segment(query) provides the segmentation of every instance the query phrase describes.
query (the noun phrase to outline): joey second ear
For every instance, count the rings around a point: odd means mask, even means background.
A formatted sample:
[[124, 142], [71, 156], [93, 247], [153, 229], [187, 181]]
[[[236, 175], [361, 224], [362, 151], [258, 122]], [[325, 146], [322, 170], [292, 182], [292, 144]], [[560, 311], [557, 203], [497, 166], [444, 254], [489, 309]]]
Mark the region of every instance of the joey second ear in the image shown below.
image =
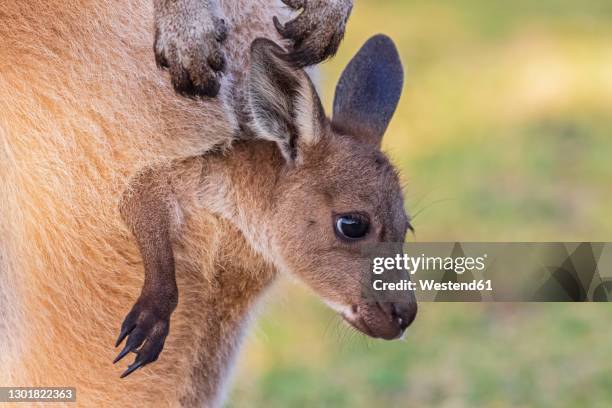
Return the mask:
[[325, 117], [320, 100], [307, 74], [302, 70], [294, 67], [287, 60], [286, 55], [282, 48], [272, 41], [261, 38], [255, 40], [251, 47], [251, 66], [249, 75], [248, 94], [249, 106], [255, 131], [258, 137], [276, 142], [287, 162], [294, 162], [299, 156], [299, 151], [301, 147], [316, 143], [321, 135]]
[[404, 77], [402, 65], [396, 48], [392, 40], [384, 35], [376, 35], [368, 40], [346, 67], [337, 85], [334, 99], [332, 124], [336, 129], [373, 144], [380, 146], [383, 135], [394, 113], [400, 98]]

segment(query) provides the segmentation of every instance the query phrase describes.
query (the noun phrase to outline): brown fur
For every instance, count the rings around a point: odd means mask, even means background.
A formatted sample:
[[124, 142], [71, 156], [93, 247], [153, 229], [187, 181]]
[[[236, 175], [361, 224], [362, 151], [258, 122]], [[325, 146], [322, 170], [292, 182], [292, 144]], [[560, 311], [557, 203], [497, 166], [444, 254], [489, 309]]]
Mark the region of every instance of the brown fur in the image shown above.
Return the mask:
[[[124, 376], [157, 359], [168, 333], [169, 320], [179, 292], [175, 281], [173, 247], [183, 240], [183, 231], [194, 211], [207, 211], [234, 225], [252, 248], [278, 270], [296, 274], [332, 305], [336, 305], [345, 318], [358, 329], [373, 337], [396, 338], [414, 318], [414, 302], [408, 299], [408, 304], [369, 302], [362, 296], [370, 272], [361, 255], [365, 246], [382, 242], [403, 242], [408, 225], [396, 173], [378, 149], [385, 126], [378, 115], [372, 118], [355, 118], [354, 123], [377, 123], [382, 127], [365, 126], [359, 136], [370, 135], [369, 141], [334, 131], [307, 76], [287, 63], [283, 50], [269, 40], [258, 39], [252, 45], [248, 95], [255, 135], [275, 143], [266, 145], [259, 141], [242, 142], [226, 156], [210, 154], [149, 169], [136, 177], [122, 201], [122, 216], [136, 237], [144, 261], [145, 279], [141, 295], [123, 323], [118, 343], [127, 337], [125, 346], [116, 359], [121, 360], [131, 350], [136, 352], [135, 362], [125, 371]], [[362, 68], [345, 71], [340, 94], [355, 94], [354, 87], [372, 88], [367, 70], [401, 69], [389, 39], [375, 36], [360, 53], [353, 64]], [[343, 239], [334, 227], [337, 214], [358, 213], [370, 220], [371, 230], [360, 240]], [[372, 108], [393, 109], [397, 101], [386, 95], [382, 98], [366, 98]], [[356, 104], [336, 105], [337, 110], [343, 111], [342, 120], [347, 120]], [[380, 66], [369, 52], [390, 56], [386, 66]], [[217, 363], [208, 362], [207, 377], [215, 379]], [[233, 311], [232, 300], [245, 294], [230, 295], [225, 291], [221, 294], [231, 300], [225, 312]], [[397, 85], [401, 85], [401, 76], [385, 78]], [[239, 328], [244, 317], [241, 313], [232, 324]], [[265, 286], [269, 278], [267, 274], [260, 281]], [[263, 287], [257, 284], [255, 294]]]
[[[156, 68], [151, 48], [153, 13], [151, 2], [34, 0], [25, 2], [5, 2], [0, 9], [0, 210], [0, 317], [0, 385], [76, 385], [80, 405], [126, 406], [174, 403], [181, 396], [190, 395], [197, 375], [188, 376], [201, 355], [203, 333], [225, 318], [206, 311], [203, 288], [211, 278], [201, 271], [210, 271], [226, 257], [223, 240], [238, 234], [235, 229], [203, 214], [196, 218], [191, 236], [197, 244], [185, 261], [183, 255], [176, 254], [182, 266], [177, 273], [179, 285], [185, 289], [174, 318], [172, 339], [166, 346], [167, 359], [158, 363], [155, 371], [141, 373], [140, 377], [120, 382], [117, 367], [113, 366], [115, 331], [142, 285], [142, 261], [135, 242], [119, 216], [118, 202], [131, 177], [146, 166], [178, 157], [197, 155], [216, 146], [224, 146], [235, 136], [236, 122], [227, 106], [231, 87], [219, 99], [203, 102], [177, 97], [166, 76]], [[256, 36], [277, 37], [271, 21], [273, 15], [267, 0], [222, 2], [233, 30], [227, 40], [228, 64], [225, 81], [236, 84], [246, 70], [248, 47]], [[245, 306], [256, 300], [245, 297]], [[234, 266], [240, 274], [240, 263]]]
[[[256, 141], [238, 143], [228, 154], [222, 151], [237, 131], [232, 98], [248, 67], [247, 43], [259, 36], [275, 38], [268, 9], [256, 0], [223, 4], [234, 34], [229, 36], [228, 83], [218, 100], [203, 102], [179, 98], [155, 66], [150, 50], [151, 6], [146, 3], [33, 1], [11, 3], [0, 9], [0, 43], [0, 208], [0, 385], [75, 386], [79, 406], [218, 406], [223, 399], [223, 388], [253, 307], [279, 271], [295, 273], [350, 319], [366, 316], [371, 330], [385, 337], [397, 334], [391, 311], [362, 303], [357, 292], [360, 283], [351, 274], [355, 250], [334, 240], [329, 210], [352, 211], [355, 202], [361, 202], [374, 216], [374, 240], [402, 239], [406, 224], [397, 177], [377, 148], [332, 131], [327, 120], [321, 134], [300, 145], [295, 164], [288, 164], [275, 143]], [[155, 169], [165, 176], [177, 206], [166, 214], [179, 228], [168, 225], [180, 296], [161, 360], [123, 381], [118, 378], [120, 370], [112, 364], [116, 329], [142, 287], [143, 261], [137, 244], [118, 213], [123, 191], [137, 192], [139, 184], [128, 186], [130, 179], [144, 169]], [[307, 120], [298, 121], [300, 136], [310, 127]], [[215, 146], [221, 147], [217, 154], [201, 155]], [[234, 6], [243, 12], [231, 14]]]

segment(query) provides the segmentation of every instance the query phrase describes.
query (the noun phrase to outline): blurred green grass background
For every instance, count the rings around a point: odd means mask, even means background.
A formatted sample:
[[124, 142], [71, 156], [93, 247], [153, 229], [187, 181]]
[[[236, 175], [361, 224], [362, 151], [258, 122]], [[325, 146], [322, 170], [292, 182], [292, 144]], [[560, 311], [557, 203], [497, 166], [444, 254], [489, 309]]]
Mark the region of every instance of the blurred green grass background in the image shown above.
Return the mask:
[[[496, 0], [357, 0], [339, 56], [322, 67], [322, 95], [329, 113], [335, 84], [345, 64], [369, 36], [383, 31], [396, 41], [405, 66], [406, 83], [402, 100], [385, 138], [384, 148], [399, 168], [406, 183], [406, 206], [413, 216], [417, 241], [611, 241], [612, 237], [612, 4], [611, 0], [518, 0], [511, 2]], [[275, 288], [247, 339], [228, 407], [387, 407], [422, 406], [466, 407], [479, 406], [603, 407], [612, 406], [612, 307], [599, 304], [421, 304], [419, 314], [404, 342], [371, 341], [345, 327], [336, 316], [300, 285], [284, 282]]]

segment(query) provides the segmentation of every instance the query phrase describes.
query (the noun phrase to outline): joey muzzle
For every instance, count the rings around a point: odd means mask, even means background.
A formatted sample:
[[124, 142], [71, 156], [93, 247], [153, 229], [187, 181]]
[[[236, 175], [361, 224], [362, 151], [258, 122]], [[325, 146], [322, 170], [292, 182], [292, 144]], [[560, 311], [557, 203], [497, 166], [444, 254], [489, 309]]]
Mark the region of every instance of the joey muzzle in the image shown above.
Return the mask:
[[369, 302], [351, 306], [347, 312], [342, 313], [342, 317], [355, 328], [361, 332], [373, 338], [381, 338], [387, 340], [391, 340], [401, 338], [408, 326], [414, 321], [417, 311], [417, 304], [413, 297], [405, 302]]

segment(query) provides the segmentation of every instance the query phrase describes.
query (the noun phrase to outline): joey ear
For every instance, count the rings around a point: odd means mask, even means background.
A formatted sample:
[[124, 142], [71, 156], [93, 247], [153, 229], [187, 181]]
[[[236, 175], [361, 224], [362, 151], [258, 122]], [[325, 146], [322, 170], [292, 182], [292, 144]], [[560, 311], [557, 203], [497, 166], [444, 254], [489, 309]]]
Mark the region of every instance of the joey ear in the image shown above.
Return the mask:
[[259, 38], [254, 41], [251, 46], [251, 65], [249, 74], [248, 93], [248, 101], [254, 129], [258, 137], [264, 139], [276, 142], [287, 162], [292, 163], [298, 159], [300, 148], [317, 143], [321, 135], [325, 120], [325, 115], [319, 98], [310, 79], [304, 71], [293, 66], [289, 62], [283, 49], [270, 40]]
[[333, 107], [332, 126], [342, 132], [347, 133], [366, 142], [379, 146], [383, 135], [394, 113], [400, 98], [404, 76], [402, 66], [398, 52], [392, 40], [384, 35], [376, 35], [368, 40], [348, 64], [343, 73], [336, 88]]

